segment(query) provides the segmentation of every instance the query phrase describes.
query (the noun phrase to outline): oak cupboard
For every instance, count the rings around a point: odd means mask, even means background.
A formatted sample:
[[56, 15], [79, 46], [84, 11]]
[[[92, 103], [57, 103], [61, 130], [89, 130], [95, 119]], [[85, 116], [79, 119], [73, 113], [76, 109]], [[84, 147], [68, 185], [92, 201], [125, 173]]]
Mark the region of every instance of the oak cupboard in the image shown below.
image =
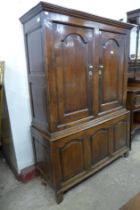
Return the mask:
[[108, 19], [46, 3], [41, 2], [21, 17], [24, 28], [29, 83], [32, 111], [32, 122], [31, 129], [35, 150], [36, 165], [41, 174], [54, 189], [58, 203], [62, 201], [64, 192], [87, 177], [91, 175], [120, 156], [128, 154], [129, 148], [129, 113], [125, 108], [126, 100], [127, 70], [129, 42], [129, 33], [132, 25]]

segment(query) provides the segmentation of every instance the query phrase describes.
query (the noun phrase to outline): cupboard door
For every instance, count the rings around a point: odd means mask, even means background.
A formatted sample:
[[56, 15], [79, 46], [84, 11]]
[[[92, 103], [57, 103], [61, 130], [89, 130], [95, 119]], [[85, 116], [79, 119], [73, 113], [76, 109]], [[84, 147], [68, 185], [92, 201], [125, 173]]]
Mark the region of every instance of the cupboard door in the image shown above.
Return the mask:
[[57, 120], [56, 125], [58, 128], [70, 123], [76, 121], [84, 119], [87, 120], [93, 118], [92, 100], [93, 96], [93, 69], [94, 57], [93, 52], [94, 46], [94, 29], [81, 26], [66, 25], [59, 23], [54, 23], [53, 27], [54, 35], [53, 51], [54, 53], [55, 68], [54, 72], [55, 76], [55, 86], [57, 94], [56, 93]]
[[113, 148], [113, 152], [115, 152], [123, 148], [124, 147], [128, 147], [129, 145], [128, 138], [129, 140], [128, 135], [129, 135], [128, 130], [128, 122], [127, 120], [123, 120], [117, 123], [113, 126], [113, 133], [114, 139]]
[[125, 35], [113, 32], [104, 31], [100, 31], [100, 44], [99, 73], [99, 105], [99, 112], [108, 112], [112, 109], [116, 109], [118, 107], [122, 106], [123, 102], [123, 95], [124, 89], [123, 91], [124, 75], [124, 71], [125, 65], [124, 67], [125, 51]]
[[75, 139], [75, 140], [73, 139], [70, 143], [66, 144], [63, 148], [60, 149], [60, 157], [62, 170], [63, 180], [65, 180], [74, 176], [75, 175], [79, 174], [80, 172], [84, 171], [84, 165], [83, 150], [83, 146], [82, 141]]
[[91, 159], [92, 165], [94, 165], [100, 162], [101, 161], [106, 160], [106, 158], [108, 159], [110, 151], [109, 150], [109, 128], [102, 128], [98, 130], [94, 135], [89, 138], [91, 138], [90, 141], [91, 155]]
[[58, 177], [61, 177], [61, 182], [64, 182], [70, 179], [79, 174], [83, 173], [86, 169], [86, 163], [85, 146], [85, 142], [84, 144], [85, 139], [82, 137], [71, 137], [69, 140], [65, 139], [60, 142], [61, 143], [56, 143], [54, 146], [55, 153], [56, 153], [54, 161], [57, 168], [56, 171], [56, 179], [58, 179]]

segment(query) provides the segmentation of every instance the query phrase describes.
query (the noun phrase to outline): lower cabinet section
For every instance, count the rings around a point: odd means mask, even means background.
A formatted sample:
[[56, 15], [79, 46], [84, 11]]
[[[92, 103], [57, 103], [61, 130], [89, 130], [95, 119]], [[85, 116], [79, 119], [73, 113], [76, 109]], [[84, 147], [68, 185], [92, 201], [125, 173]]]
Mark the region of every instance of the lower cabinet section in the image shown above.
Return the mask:
[[36, 162], [37, 163], [37, 167], [40, 171], [43, 177], [46, 178], [55, 191], [56, 197], [58, 203], [62, 201], [63, 197], [63, 192], [76, 184], [87, 177], [91, 175], [118, 157], [128, 153], [129, 149], [129, 112], [121, 116], [105, 122], [96, 124], [89, 128], [67, 136], [65, 137], [53, 140], [54, 139], [48, 139], [48, 137], [38, 131], [34, 128], [32, 129], [32, 133], [34, 141]]

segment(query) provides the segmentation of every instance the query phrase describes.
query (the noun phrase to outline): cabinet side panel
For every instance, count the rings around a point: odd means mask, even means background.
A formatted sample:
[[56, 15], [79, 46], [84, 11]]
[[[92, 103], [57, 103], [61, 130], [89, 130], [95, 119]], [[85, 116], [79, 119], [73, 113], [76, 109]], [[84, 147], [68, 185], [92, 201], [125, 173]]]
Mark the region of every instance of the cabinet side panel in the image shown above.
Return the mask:
[[33, 138], [33, 142], [34, 148], [35, 158], [36, 166], [38, 170], [42, 176], [46, 180], [52, 185], [53, 181], [52, 182], [53, 177], [52, 174], [51, 157], [51, 152], [50, 145], [47, 140], [43, 139], [41, 135], [39, 132], [33, 131], [32, 134]]
[[46, 78], [44, 70], [44, 63], [43, 58], [44, 58], [42, 38], [42, 28], [38, 28], [26, 34], [25, 40], [26, 42], [26, 48], [28, 67], [28, 73], [30, 92], [31, 98], [32, 112], [33, 120], [32, 122], [34, 126], [42, 130], [46, 130], [48, 129], [48, 125], [47, 106], [47, 89], [46, 91], [47, 85]]
[[40, 124], [44, 124], [47, 123], [47, 118], [46, 111], [47, 113], [46, 106], [46, 101], [45, 103], [46, 96], [46, 92], [45, 85], [40, 85], [40, 86], [38, 85], [30, 84], [30, 88], [32, 97], [33, 110], [33, 114], [34, 120], [33, 118], [33, 123], [40, 122]]
[[27, 39], [27, 46], [29, 61], [28, 60], [29, 68], [29, 73], [43, 73], [43, 57], [42, 53], [43, 55], [41, 40], [41, 29], [39, 29], [41, 28], [37, 29], [27, 34], [26, 41]]

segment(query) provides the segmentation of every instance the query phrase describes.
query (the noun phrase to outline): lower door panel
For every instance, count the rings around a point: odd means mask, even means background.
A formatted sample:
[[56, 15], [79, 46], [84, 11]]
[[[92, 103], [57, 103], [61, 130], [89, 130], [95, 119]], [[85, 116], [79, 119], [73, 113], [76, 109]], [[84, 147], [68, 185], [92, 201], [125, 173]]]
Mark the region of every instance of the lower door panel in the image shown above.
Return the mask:
[[109, 137], [109, 128], [102, 128], [97, 131], [91, 136], [90, 135], [90, 140], [91, 156], [91, 161], [92, 165], [93, 165], [100, 162], [101, 161], [109, 157], [110, 152], [109, 149], [110, 140]]
[[113, 127], [113, 152], [115, 152], [123, 148], [123, 147], [127, 147], [128, 145], [128, 132], [127, 134], [128, 127], [127, 129], [128, 125], [127, 120], [125, 119], [123, 120], [122, 120], [116, 123]]

